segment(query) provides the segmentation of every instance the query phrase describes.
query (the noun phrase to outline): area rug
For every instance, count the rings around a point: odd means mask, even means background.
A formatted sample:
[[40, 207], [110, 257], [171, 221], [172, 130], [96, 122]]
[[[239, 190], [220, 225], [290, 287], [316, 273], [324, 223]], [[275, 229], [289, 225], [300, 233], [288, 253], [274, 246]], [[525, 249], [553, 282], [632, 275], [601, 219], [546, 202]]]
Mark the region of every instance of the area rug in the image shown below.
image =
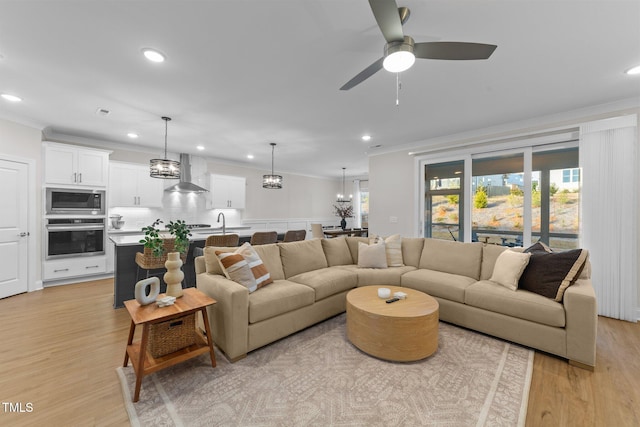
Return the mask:
[[441, 322], [439, 329], [439, 347], [435, 354], [419, 362], [395, 363], [377, 359], [358, 350], [346, 338], [345, 313], [250, 353], [246, 358], [232, 364], [216, 349], [217, 367], [212, 368], [207, 354], [143, 378], [139, 403], [132, 403], [131, 398], [135, 383], [135, 374], [131, 366], [116, 369], [121, 381], [126, 406], [132, 426], [427, 426], [524, 426], [533, 362], [534, 351], [513, 344]]

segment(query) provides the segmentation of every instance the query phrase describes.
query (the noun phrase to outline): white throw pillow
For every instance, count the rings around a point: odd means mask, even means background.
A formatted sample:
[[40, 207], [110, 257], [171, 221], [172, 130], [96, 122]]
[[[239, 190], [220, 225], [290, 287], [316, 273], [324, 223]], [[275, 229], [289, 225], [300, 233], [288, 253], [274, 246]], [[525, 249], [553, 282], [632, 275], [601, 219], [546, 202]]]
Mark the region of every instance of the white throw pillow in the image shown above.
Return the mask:
[[[388, 267], [399, 267], [404, 266], [403, 260], [402, 249], [402, 238], [400, 234], [396, 234], [388, 237], [384, 239], [386, 249], [386, 253], [387, 263]], [[376, 243], [382, 240], [382, 237], [373, 235], [370, 239], [370, 244]]]
[[527, 265], [532, 254], [528, 253], [517, 252], [510, 250], [506, 250], [498, 256], [495, 264], [491, 278], [489, 280], [499, 284], [514, 291], [518, 289], [518, 282]]
[[379, 243], [368, 245], [362, 242], [358, 242], [358, 267], [363, 268], [387, 268], [387, 260], [384, 241], [381, 240]]

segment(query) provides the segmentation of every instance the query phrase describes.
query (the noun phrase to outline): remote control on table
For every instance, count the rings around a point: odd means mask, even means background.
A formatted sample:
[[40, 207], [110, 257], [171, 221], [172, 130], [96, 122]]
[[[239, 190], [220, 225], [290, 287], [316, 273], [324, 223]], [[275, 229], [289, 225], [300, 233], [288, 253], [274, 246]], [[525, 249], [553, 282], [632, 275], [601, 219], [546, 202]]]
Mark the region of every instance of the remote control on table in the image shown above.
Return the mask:
[[386, 303], [392, 303], [396, 301], [399, 301], [399, 298], [395, 297], [387, 300], [386, 299]]

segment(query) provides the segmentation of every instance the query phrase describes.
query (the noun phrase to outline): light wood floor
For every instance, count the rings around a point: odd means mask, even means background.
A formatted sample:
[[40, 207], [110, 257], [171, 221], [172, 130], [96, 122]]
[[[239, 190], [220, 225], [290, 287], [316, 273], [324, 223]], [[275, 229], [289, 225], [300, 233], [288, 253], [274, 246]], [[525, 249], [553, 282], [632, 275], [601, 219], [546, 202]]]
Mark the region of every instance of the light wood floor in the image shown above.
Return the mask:
[[[130, 317], [124, 309], [113, 310], [113, 283], [111, 279], [45, 289], [0, 300], [0, 402], [22, 403], [23, 410], [29, 402], [33, 408], [32, 412], [8, 413], [5, 404], [0, 405], [0, 425], [21, 426], [117, 426], [129, 424], [115, 368], [122, 364]], [[566, 361], [536, 352], [526, 426], [640, 426], [640, 325], [600, 317], [597, 348], [597, 367], [593, 373], [570, 366]]]

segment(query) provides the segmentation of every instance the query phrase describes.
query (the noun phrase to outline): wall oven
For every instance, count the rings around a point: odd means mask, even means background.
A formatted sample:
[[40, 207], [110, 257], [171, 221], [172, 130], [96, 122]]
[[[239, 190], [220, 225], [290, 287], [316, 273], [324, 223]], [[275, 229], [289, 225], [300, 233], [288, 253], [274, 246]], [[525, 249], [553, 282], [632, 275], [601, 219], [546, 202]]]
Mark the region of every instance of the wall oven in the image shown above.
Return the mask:
[[101, 255], [105, 255], [105, 241], [106, 219], [93, 217], [89, 218], [79, 218], [50, 218], [46, 219], [45, 232], [45, 256], [46, 260], [71, 257]]
[[105, 215], [106, 207], [106, 203], [105, 190], [72, 189], [52, 188], [46, 188], [46, 215]]

